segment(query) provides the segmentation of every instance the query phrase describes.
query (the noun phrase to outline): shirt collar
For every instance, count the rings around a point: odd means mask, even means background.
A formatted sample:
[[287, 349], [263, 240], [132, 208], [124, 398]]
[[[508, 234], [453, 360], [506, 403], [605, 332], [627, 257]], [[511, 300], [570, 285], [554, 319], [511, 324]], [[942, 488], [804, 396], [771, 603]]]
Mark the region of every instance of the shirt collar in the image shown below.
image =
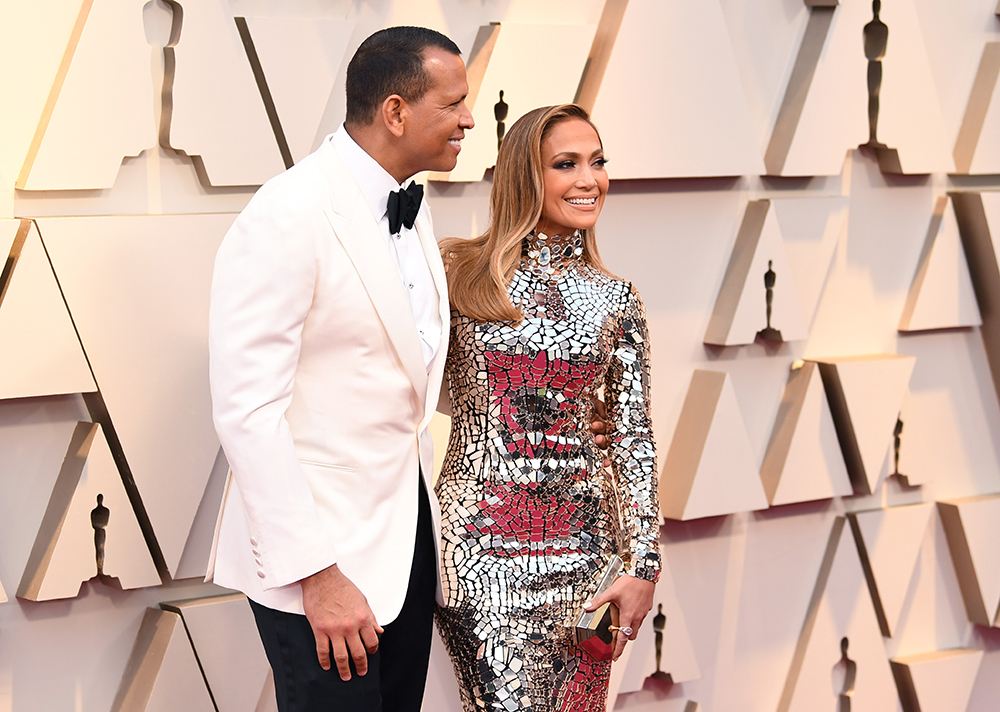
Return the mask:
[[357, 182], [364, 198], [376, 220], [380, 221], [386, 216], [387, 208], [388, 194], [403, 187], [390, 174], [349, 135], [342, 123], [337, 131], [332, 135], [331, 140], [335, 149]]

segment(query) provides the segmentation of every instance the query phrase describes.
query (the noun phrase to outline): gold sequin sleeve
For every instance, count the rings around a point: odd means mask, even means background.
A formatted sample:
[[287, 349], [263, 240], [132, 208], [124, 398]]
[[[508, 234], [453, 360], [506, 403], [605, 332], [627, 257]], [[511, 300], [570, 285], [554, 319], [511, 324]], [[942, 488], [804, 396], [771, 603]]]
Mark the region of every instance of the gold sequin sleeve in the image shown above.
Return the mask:
[[660, 519], [657, 495], [657, 467], [650, 412], [650, 357], [648, 333], [642, 300], [634, 287], [629, 286], [605, 380], [605, 394], [609, 418], [610, 456], [621, 508], [623, 558], [629, 562], [628, 573], [635, 577], [653, 581], [658, 579], [660, 568], [659, 537]]

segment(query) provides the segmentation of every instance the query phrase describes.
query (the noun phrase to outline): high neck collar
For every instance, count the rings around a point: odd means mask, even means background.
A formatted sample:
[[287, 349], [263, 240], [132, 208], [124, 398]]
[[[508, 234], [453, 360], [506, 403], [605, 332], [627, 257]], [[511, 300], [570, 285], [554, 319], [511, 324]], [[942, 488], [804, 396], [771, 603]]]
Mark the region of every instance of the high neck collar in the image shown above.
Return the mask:
[[583, 253], [583, 241], [579, 230], [570, 234], [549, 236], [539, 232], [533, 231], [524, 238], [522, 252], [522, 262], [536, 276], [547, 278], [558, 275], [562, 270], [581, 261]]

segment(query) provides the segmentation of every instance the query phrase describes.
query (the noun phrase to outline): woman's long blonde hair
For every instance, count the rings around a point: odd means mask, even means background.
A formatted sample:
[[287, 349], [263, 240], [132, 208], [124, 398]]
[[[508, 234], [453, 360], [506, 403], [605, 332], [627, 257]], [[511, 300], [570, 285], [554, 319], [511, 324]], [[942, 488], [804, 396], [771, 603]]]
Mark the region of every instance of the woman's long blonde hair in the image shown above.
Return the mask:
[[[520, 262], [523, 240], [538, 223], [542, 214], [544, 191], [541, 144], [554, 126], [563, 121], [577, 119], [585, 121], [597, 131], [585, 110], [573, 103], [534, 109], [518, 119], [504, 136], [494, 172], [490, 203], [490, 223], [485, 233], [473, 239], [447, 238], [440, 241], [440, 249], [447, 268], [449, 294], [452, 307], [462, 314], [478, 321], [521, 321], [523, 314], [510, 300], [507, 293], [509, 283]], [[583, 258], [597, 269], [610, 275], [598, 255], [594, 228], [583, 230]]]

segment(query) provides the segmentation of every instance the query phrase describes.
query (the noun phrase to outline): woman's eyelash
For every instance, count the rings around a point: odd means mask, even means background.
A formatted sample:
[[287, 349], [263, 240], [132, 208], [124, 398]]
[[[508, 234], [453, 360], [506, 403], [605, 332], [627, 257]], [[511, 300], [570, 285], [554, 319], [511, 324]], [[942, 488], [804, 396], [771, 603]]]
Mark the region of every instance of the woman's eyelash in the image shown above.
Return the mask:
[[[555, 164], [554, 168], [558, 169], [562, 169], [575, 167], [575, 162], [571, 161], [562, 161], [556, 164]], [[604, 167], [608, 163], [608, 159], [602, 157], [594, 161], [594, 165], [599, 165], [597, 166]]]

